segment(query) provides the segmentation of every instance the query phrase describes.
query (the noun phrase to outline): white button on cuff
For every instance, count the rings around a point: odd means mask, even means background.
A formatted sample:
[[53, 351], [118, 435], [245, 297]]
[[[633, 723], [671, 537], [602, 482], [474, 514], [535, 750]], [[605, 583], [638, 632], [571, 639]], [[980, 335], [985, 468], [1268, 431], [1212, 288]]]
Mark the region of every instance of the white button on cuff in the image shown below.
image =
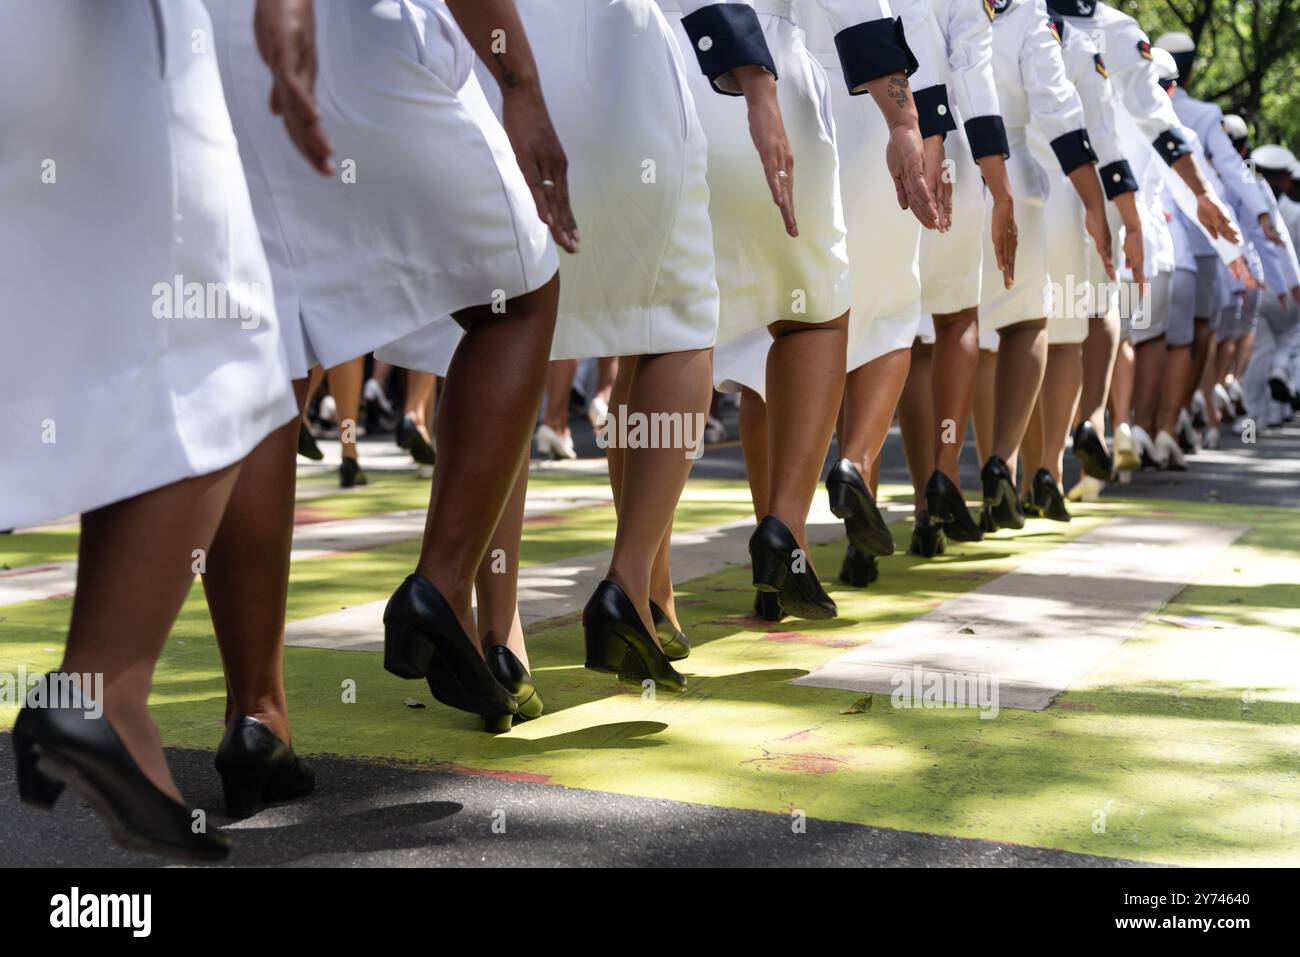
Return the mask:
[[948, 109], [946, 105], [940, 104], [937, 108], [939, 115], [943, 116], [948, 113]]
[[1112, 177], [1113, 182], [1119, 183], [1122, 179], [1121, 174], [1115, 173]]
[[709, 51], [712, 48], [713, 44], [711, 37], [705, 36], [700, 38], [697, 44], [700, 51], [705, 52]]

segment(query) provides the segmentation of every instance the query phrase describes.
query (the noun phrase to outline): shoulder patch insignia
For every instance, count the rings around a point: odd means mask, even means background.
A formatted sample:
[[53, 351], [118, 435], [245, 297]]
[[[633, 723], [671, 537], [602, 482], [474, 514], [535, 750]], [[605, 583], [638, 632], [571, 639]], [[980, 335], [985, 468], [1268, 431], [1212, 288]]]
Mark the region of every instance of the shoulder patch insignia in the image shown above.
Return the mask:
[[1101, 53], [1095, 53], [1093, 57], [1095, 68], [1098, 74], [1104, 78], [1108, 78], [1108, 71]]
[[990, 21], [994, 20], [995, 12], [991, 0], [982, 0], [984, 9]]
[[993, 0], [992, 5], [993, 12], [996, 14], [1004, 13], [1012, 4], [1012, 0]]
[[1060, 45], [1064, 43], [1062, 33], [1055, 19], [1049, 18], [1047, 22], [1047, 26], [1053, 37]]
[[1137, 50], [1141, 56], [1148, 60], [1152, 60], [1151, 46], [1148, 40], [1144, 38], [1137, 43]]

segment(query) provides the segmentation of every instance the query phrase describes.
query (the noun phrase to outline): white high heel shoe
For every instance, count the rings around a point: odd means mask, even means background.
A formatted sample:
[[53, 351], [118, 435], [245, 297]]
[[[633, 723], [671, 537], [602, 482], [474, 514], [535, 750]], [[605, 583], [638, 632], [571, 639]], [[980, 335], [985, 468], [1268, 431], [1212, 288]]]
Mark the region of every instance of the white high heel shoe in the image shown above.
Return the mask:
[[1113, 434], [1113, 440], [1115, 455], [1115, 467], [1118, 472], [1132, 472], [1140, 467], [1141, 461], [1136, 448], [1133, 431], [1128, 423], [1121, 423], [1115, 427]]
[[608, 417], [609, 409], [608, 403], [598, 395], [590, 400], [587, 409], [587, 416], [595, 431], [599, 432], [604, 429]]
[[544, 423], [538, 426], [535, 437], [539, 455], [555, 460], [569, 460], [577, 458], [572, 437], [562, 435]]
[[1132, 425], [1130, 430], [1140, 462], [1144, 465], [1159, 466], [1159, 462], [1155, 446], [1149, 434], [1141, 426]]
[[1183, 452], [1176, 439], [1166, 431], [1160, 430], [1157, 435], [1155, 441], [1155, 458], [1161, 468], [1176, 471], [1186, 471], [1187, 467]]

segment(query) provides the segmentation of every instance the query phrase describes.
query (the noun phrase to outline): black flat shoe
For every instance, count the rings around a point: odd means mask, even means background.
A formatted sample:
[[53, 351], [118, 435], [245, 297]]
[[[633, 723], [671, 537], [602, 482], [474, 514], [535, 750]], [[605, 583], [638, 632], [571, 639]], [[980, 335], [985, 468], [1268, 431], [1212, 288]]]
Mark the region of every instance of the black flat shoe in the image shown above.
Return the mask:
[[591, 670], [617, 673], [622, 678], [640, 680], [648, 678], [654, 681], [656, 686], [671, 691], [684, 691], [688, 680], [676, 671], [652, 636], [646, 630], [636, 608], [621, 587], [609, 579], [601, 582], [584, 608], [582, 616], [586, 654], [585, 667]]
[[454, 612], [434, 584], [417, 573], [408, 576], [391, 597], [384, 614], [385, 637], [384, 668], [393, 674], [408, 679], [425, 678], [435, 699], [453, 708], [482, 715], [514, 715], [518, 707], [514, 696], [496, 680], [485, 661], [462, 628]]
[[660, 644], [665, 656], [671, 661], [683, 660], [690, 656], [691, 646], [686, 634], [674, 626], [668, 616], [654, 601], [650, 601], [650, 609], [655, 625]]
[[838, 518], [844, 521], [848, 539], [862, 552], [880, 557], [891, 555], [895, 549], [894, 538], [859, 471], [849, 459], [841, 459], [832, 466], [826, 482], [831, 511]]
[[983, 532], [972, 515], [959, 488], [943, 471], [936, 470], [927, 482], [925, 493], [926, 504], [929, 520], [942, 526], [943, 535], [955, 541], [966, 542], [975, 542], [983, 540]]
[[300, 427], [298, 437], [298, 454], [313, 461], [321, 461], [324, 457], [324, 453], [319, 447], [315, 438], [306, 424], [300, 418]]
[[420, 464], [433, 466], [436, 461], [436, 453], [431, 444], [425, 440], [416, 423], [413, 416], [407, 415], [398, 421], [395, 431], [395, 441], [399, 447], [409, 452], [414, 460]]
[[839, 575], [839, 580], [843, 583], [860, 588], [866, 587], [878, 579], [879, 571], [876, 557], [862, 552], [851, 543], [847, 545]]
[[784, 612], [781, 606], [779, 593], [756, 590], [755, 594], [754, 611], [756, 616], [768, 621], [779, 622], [784, 616]]
[[[71, 785], [104, 822], [113, 841], [124, 848], [194, 861], [219, 861], [229, 856], [230, 840], [217, 829], [195, 833], [196, 819], [192, 810], [159, 790], [143, 773], [106, 717], [93, 718], [83, 707], [23, 707], [13, 727], [12, 740], [17, 762], [17, 780], [20, 799], [26, 804], [48, 810], [53, 807], [66, 785]], [[58, 691], [45, 675], [46, 698], [53, 701]]]
[[344, 457], [339, 470], [339, 482], [341, 488], [349, 488], [357, 486], [363, 486], [368, 484], [368, 477], [355, 458]]
[[1113, 474], [1114, 466], [1113, 456], [1089, 420], [1085, 420], [1078, 425], [1073, 434], [1073, 453], [1080, 460], [1084, 472], [1091, 477], [1109, 482]]
[[1058, 484], [1046, 468], [1040, 468], [1033, 478], [1032, 496], [1039, 515], [1047, 519], [1060, 522], [1070, 522], [1071, 517]]
[[510, 730], [513, 722], [531, 720], [541, 716], [544, 710], [544, 703], [528, 670], [506, 645], [491, 644], [487, 654], [487, 662], [489, 669], [500, 684], [515, 697], [518, 711], [515, 715], [501, 715], [487, 714], [483, 716], [485, 730], [491, 733], [500, 733]]
[[790, 530], [778, 519], [770, 515], [764, 518], [751, 537], [749, 544], [752, 568], [752, 582], [757, 589], [778, 594], [781, 607], [785, 614], [804, 619], [831, 619], [838, 615], [836, 604], [826, 593], [811, 566], [808, 556], [803, 554]]
[[[929, 513], [923, 512], [916, 515], [909, 549], [910, 553], [925, 558], [932, 558], [945, 552], [946, 546], [945, 525], [932, 519]], [[975, 525], [972, 518], [971, 524]]]
[[1022, 529], [1026, 521], [1018, 500], [1014, 482], [1005, 461], [999, 456], [993, 454], [985, 464], [980, 475], [983, 488], [984, 506], [981, 517], [981, 527], [986, 531], [995, 531], [1001, 528]]
[[250, 716], [238, 716], [228, 727], [217, 751], [214, 764], [221, 777], [227, 813], [231, 818], [245, 818], [256, 814], [266, 804], [297, 799], [311, 793], [315, 784], [315, 773], [291, 748], [258, 719]]

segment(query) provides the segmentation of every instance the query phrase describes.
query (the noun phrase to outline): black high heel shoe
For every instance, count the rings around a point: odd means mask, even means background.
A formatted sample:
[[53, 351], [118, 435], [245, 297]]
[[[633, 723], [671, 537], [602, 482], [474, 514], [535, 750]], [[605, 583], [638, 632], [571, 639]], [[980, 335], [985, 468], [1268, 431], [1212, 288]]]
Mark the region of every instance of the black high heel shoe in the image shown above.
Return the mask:
[[230, 840], [218, 830], [195, 832], [195, 813], [157, 788], [143, 773], [106, 717], [93, 718], [81, 707], [24, 707], [15, 721], [12, 738], [17, 761], [17, 780], [20, 799], [26, 804], [48, 810], [52, 808], [67, 785], [71, 785], [104, 822], [113, 841], [124, 848], [194, 861], [219, 861], [229, 856]]
[[925, 490], [926, 507], [930, 520], [941, 524], [944, 536], [958, 542], [977, 542], [983, 540], [983, 532], [971, 514], [960, 490], [944, 472], [936, 470], [928, 480]]
[[928, 559], [944, 553], [946, 548], [945, 531], [946, 526], [942, 523], [934, 521], [927, 512], [917, 514], [914, 524], [909, 550], [912, 554]]
[[1033, 478], [1031, 494], [1039, 515], [1050, 520], [1061, 522], [1071, 522], [1071, 517], [1058, 484], [1046, 468], [1040, 468]]
[[368, 477], [356, 459], [348, 457], [343, 457], [339, 471], [340, 488], [349, 488], [368, 485]]
[[318, 445], [315, 437], [306, 424], [300, 419], [300, 427], [298, 437], [298, 454], [310, 460], [317, 461], [323, 460], [324, 454]]
[[408, 679], [425, 678], [432, 694], [438, 701], [457, 709], [482, 715], [513, 715], [518, 711], [515, 697], [496, 680], [485, 661], [462, 628], [454, 612], [433, 583], [418, 574], [408, 576], [391, 597], [384, 614], [385, 635], [384, 668], [393, 674]]
[[684, 691], [688, 680], [676, 671], [652, 636], [647, 632], [636, 608], [621, 587], [608, 578], [600, 583], [584, 608], [582, 616], [586, 654], [585, 667], [591, 670], [618, 673], [620, 677], [641, 680], [648, 677], [659, 687], [671, 691]]
[[830, 619], [838, 616], [837, 606], [825, 591], [813, 570], [806, 554], [797, 564], [795, 553], [801, 550], [790, 530], [778, 519], [770, 515], [763, 519], [749, 541], [752, 570], [752, 582], [757, 589], [778, 594], [781, 607], [786, 614], [805, 619]]
[[1087, 419], [1078, 425], [1073, 434], [1072, 449], [1075, 456], [1080, 460], [1084, 472], [1091, 477], [1106, 481], [1111, 479], [1114, 467], [1113, 456], [1091, 423]]
[[879, 571], [876, 557], [862, 552], [849, 542], [846, 549], [839, 574], [839, 579], [842, 583], [861, 588], [866, 587], [878, 579]]
[[841, 459], [832, 466], [826, 484], [832, 514], [844, 521], [848, 540], [863, 553], [882, 557], [890, 555], [896, 550], [894, 538], [859, 471], [849, 459]]
[[981, 518], [981, 527], [986, 531], [995, 531], [1000, 528], [1023, 529], [1025, 522], [1025, 517], [1020, 505], [1014, 483], [1006, 463], [1000, 456], [992, 455], [982, 468], [981, 477], [983, 488], [984, 506]]
[[544, 703], [528, 670], [506, 645], [490, 644], [487, 656], [488, 667], [498, 682], [515, 697], [517, 704], [517, 715], [500, 715], [484, 714], [484, 730], [493, 733], [501, 733], [510, 730], [515, 720], [524, 721], [540, 717], [544, 710]]
[[671, 620], [662, 609], [654, 601], [650, 601], [650, 609], [664, 655], [671, 661], [683, 660], [690, 656], [691, 646], [687, 635], [673, 625]]
[[401, 448], [409, 452], [416, 463], [431, 466], [436, 463], [436, 452], [430, 443], [425, 440], [417, 425], [413, 416], [408, 414], [399, 419], [396, 426], [394, 435], [396, 444]]
[[785, 614], [781, 606], [779, 593], [756, 590], [755, 594], [754, 611], [756, 616], [768, 621], [779, 622]]
[[302, 798], [313, 791], [315, 783], [315, 772], [295, 754], [290, 745], [282, 740], [264, 724], [254, 717], [242, 715], [230, 723], [216, 753], [215, 766], [221, 777], [227, 814], [231, 818], [245, 818], [256, 814], [266, 804]]

